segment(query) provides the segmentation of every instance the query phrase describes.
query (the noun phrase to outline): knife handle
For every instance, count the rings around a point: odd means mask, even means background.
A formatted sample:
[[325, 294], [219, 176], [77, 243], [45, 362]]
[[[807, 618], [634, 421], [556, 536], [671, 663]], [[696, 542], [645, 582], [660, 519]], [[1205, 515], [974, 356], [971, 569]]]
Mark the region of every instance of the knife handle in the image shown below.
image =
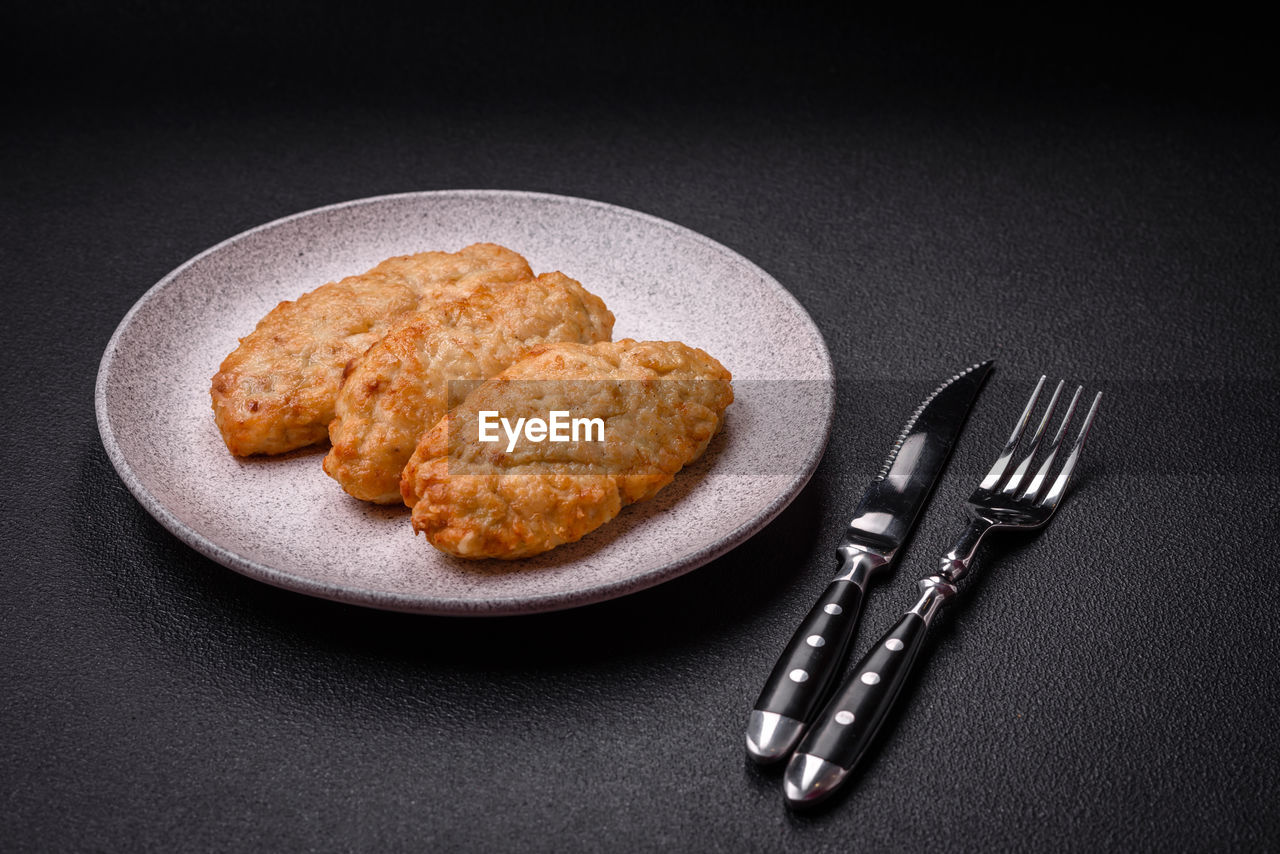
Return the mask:
[[746, 746], [750, 757], [760, 763], [771, 763], [785, 758], [799, 740], [807, 723], [818, 709], [843, 666], [860, 612], [866, 583], [871, 573], [889, 563], [886, 557], [876, 552], [852, 546], [842, 546], [838, 551], [841, 561], [840, 573], [829, 585], [802, 622], [771, 672], [748, 719]]
[[860, 611], [864, 594], [861, 586], [855, 582], [837, 578], [831, 582], [797, 629], [769, 676], [754, 707], [758, 711], [771, 712], [806, 723], [813, 717], [844, 662]]

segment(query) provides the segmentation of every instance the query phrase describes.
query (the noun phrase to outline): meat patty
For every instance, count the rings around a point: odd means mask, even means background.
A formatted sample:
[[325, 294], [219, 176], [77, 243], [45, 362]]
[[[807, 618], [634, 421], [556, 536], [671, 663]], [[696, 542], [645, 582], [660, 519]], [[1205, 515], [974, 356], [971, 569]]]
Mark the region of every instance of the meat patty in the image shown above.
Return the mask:
[[[412, 509], [412, 526], [441, 551], [467, 558], [522, 558], [574, 541], [615, 517], [625, 505], [652, 497], [684, 466], [703, 453], [733, 398], [730, 373], [709, 354], [681, 343], [625, 340], [613, 343], [551, 345], [533, 353], [482, 385], [423, 436], [401, 479], [402, 497]], [[549, 419], [554, 411], [568, 412], [571, 418], [602, 421], [602, 442], [585, 429], [571, 442], [538, 441], [525, 432], [511, 446], [506, 434], [496, 442], [480, 442], [481, 413], [496, 413], [513, 425], [521, 418]]]
[[395, 323], [406, 315], [469, 295], [482, 284], [492, 288], [533, 279], [533, 273], [523, 256], [495, 244], [473, 244], [456, 253], [428, 252], [387, 259], [366, 273], [323, 285], [293, 301], [282, 302], [267, 314], [224, 361], [212, 379], [211, 396], [216, 423], [230, 452], [238, 456], [282, 453], [325, 439], [346, 364], [384, 336]]
[[423, 433], [430, 428], [476, 384], [457, 381], [480, 381], [495, 375], [540, 346], [557, 342], [591, 343], [610, 340], [614, 319], [602, 300], [562, 273], [550, 273], [497, 289], [481, 285], [470, 296], [406, 318], [351, 365], [337, 397], [334, 420], [328, 425], [332, 447], [324, 461], [324, 470], [354, 497], [380, 503], [400, 502], [400, 475]]

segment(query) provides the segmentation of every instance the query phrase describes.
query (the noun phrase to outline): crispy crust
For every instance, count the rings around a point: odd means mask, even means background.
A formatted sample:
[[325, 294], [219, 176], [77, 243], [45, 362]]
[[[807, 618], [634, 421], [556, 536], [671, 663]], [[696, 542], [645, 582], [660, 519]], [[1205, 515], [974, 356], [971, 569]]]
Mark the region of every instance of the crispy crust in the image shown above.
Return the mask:
[[411, 313], [467, 296], [482, 284], [493, 288], [534, 278], [526, 260], [515, 252], [493, 244], [474, 244], [456, 253], [428, 252], [387, 259], [366, 273], [323, 285], [294, 301], [284, 301], [271, 310], [225, 359], [211, 381], [211, 399], [217, 425], [230, 452], [238, 456], [283, 453], [325, 439], [346, 364], [382, 338], [396, 321]]
[[[530, 556], [576, 540], [613, 518], [627, 504], [654, 496], [684, 466], [703, 453], [733, 398], [730, 372], [706, 353], [678, 342], [640, 342], [625, 340], [614, 343], [556, 344], [537, 351], [481, 385], [422, 438], [401, 479], [402, 497], [413, 510], [412, 526], [439, 549], [459, 557], [512, 559]], [[504, 445], [478, 442], [478, 412], [491, 409], [514, 422], [517, 417], [547, 417], [551, 410], [566, 410], [574, 417], [601, 418], [605, 424], [605, 442], [532, 443], [522, 439], [510, 453]]]
[[609, 341], [614, 319], [602, 300], [562, 273], [551, 273], [501, 288], [482, 286], [466, 298], [409, 316], [350, 366], [337, 398], [334, 419], [328, 426], [332, 447], [324, 461], [324, 470], [354, 497], [379, 503], [400, 502], [400, 475], [422, 434], [463, 398], [465, 384], [450, 381], [480, 381], [495, 375], [540, 346], [552, 343]]

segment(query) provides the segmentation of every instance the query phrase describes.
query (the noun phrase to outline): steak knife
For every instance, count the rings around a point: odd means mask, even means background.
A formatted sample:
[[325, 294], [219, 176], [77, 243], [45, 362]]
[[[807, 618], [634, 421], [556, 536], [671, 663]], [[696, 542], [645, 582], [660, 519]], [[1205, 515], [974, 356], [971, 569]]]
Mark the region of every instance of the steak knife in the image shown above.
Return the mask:
[[844, 537], [836, 549], [840, 569], [798, 628], [768, 678], [747, 722], [746, 743], [749, 756], [762, 765], [782, 760], [793, 750], [827, 694], [845, 660], [868, 582], [873, 575], [891, 564], [917, 518], [950, 454], [974, 400], [994, 362], [987, 361], [970, 367], [946, 380], [917, 407], [898, 436], [880, 470], [865, 491]]

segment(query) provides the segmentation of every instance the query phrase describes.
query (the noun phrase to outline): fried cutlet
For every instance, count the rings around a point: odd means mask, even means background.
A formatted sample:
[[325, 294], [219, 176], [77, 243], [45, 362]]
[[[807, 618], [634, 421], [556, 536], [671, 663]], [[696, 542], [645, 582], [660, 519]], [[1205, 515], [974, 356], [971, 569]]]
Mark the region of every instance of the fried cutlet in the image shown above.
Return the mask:
[[456, 253], [428, 252], [387, 259], [366, 273], [323, 285], [293, 301], [282, 302], [267, 314], [224, 361], [212, 379], [211, 396], [216, 423], [230, 452], [238, 456], [284, 453], [325, 439], [346, 364], [382, 338], [396, 322], [407, 315], [466, 296], [482, 285], [495, 288], [535, 278], [526, 260], [513, 251], [493, 244], [474, 244]]
[[[412, 526], [441, 551], [467, 558], [523, 558], [575, 541], [616, 516], [625, 505], [652, 497], [685, 465], [699, 457], [722, 422], [723, 413], [733, 398], [730, 373], [709, 354], [681, 343], [625, 340], [614, 343], [557, 344], [538, 350], [481, 385], [424, 436], [404, 470], [401, 485], [403, 499], [412, 509]], [[602, 421], [603, 442], [587, 431], [568, 442], [532, 441], [526, 431], [509, 451], [505, 436], [495, 443], [479, 441], [482, 413], [497, 413], [513, 424], [520, 418], [547, 419], [554, 410], [569, 413], [573, 419]]]
[[381, 503], [400, 502], [400, 475], [423, 433], [430, 428], [475, 385], [457, 381], [480, 381], [497, 374], [539, 346], [552, 343], [609, 341], [614, 319], [602, 300], [562, 273], [550, 273], [501, 288], [479, 287], [470, 296], [406, 318], [353, 363], [337, 397], [334, 420], [328, 425], [332, 447], [324, 461], [324, 470], [356, 498]]

